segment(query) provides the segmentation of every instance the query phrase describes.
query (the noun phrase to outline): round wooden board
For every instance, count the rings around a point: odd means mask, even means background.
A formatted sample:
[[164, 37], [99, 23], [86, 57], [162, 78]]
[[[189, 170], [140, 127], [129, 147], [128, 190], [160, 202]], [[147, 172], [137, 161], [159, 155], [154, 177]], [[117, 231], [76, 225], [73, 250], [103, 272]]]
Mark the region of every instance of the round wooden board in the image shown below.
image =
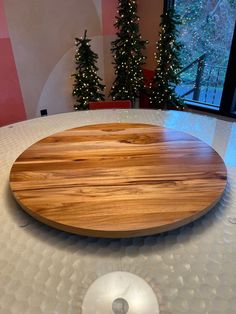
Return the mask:
[[38, 220], [48, 225], [65, 231], [89, 236], [106, 237], [128, 237], [150, 235], [176, 228], [192, 221], [206, 213], [220, 198], [225, 188], [227, 180], [227, 172], [223, 160], [211, 147], [193, 136], [173, 130], [146, 124], [113, 123], [92, 125], [70, 129], [47, 137], [34, 144], [24, 151], [13, 164], [10, 175], [10, 185], [14, 196], [23, 209]]

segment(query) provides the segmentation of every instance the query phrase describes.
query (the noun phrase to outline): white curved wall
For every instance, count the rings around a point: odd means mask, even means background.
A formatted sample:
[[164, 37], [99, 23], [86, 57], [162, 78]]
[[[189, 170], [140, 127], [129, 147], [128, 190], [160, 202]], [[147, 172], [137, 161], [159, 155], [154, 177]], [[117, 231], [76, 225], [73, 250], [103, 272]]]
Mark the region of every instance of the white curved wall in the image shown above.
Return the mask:
[[[74, 79], [70, 76], [75, 72], [74, 58], [75, 54], [75, 47], [71, 47], [65, 54], [54, 67], [43, 87], [38, 103], [36, 112], [36, 116], [40, 116], [40, 109], [47, 109], [49, 114], [53, 114], [67, 112], [73, 110], [73, 106], [74, 100], [72, 96], [73, 83]], [[91, 38], [91, 46], [92, 50], [97, 53], [99, 57], [97, 65], [99, 69], [98, 73], [100, 77], [104, 77], [103, 61], [102, 36], [99, 36]]]
[[[100, 36], [102, 32], [100, 5], [101, 0], [94, 1], [72, 0], [39, 0], [26, 0], [22, 1], [16, 0], [5, 0], [5, 9], [19, 78], [28, 119], [37, 116], [38, 105], [42, 98], [48, 104], [50, 96], [54, 102], [59, 104], [60, 110], [73, 110], [73, 107], [69, 108], [68, 101], [70, 92], [67, 79], [68, 75], [71, 71], [74, 59], [64, 57], [74, 44], [74, 37], [79, 37], [83, 35], [85, 29], [87, 29], [89, 37]], [[67, 83], [60, 91], [60, 85], [62, 81]], [[64, 71], [64, 78], [62, 78], [62, 71]], [[49, 86], [44, 85], [46, 81], [49, 84]], [[63, 104], [63, 98], [66, 103]], [[50, 86], [52, 89], [50, 93]], [[46, 87], [47, 93], [45, 92]]]

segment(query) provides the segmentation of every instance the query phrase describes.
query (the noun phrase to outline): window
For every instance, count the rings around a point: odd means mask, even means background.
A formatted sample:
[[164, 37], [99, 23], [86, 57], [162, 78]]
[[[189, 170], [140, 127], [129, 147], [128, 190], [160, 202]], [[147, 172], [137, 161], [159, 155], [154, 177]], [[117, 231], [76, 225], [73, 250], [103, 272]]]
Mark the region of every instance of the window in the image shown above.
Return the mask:
[[[184, 98], [187, 103], [192, 106], [227, 113], [233, 113], [233, 109], [226, 109], [225, 105], [226, 101], [224, 90], [227, 86], [227, 81], [230, 77], [227, 68], [235, 66], [230, 59], [231, 45], [233, 48], [233, 37], [236, 13], [236, 0], [175, 0], [175, 5], [176, 13], [181, 16], [182, 23], [179, 27], [179, 40], [183, 43], [184, 47], [182, 51], [182, 62], [183, 68], [181, 72], [182, 83], [176, 89], [177, 93]], [[231, 100], [231, 105], [233, 100], [233, 94]], [[233, 71], [236, 72], [236, 67]], [[227, 103], [230, 103], [228, 98]]]

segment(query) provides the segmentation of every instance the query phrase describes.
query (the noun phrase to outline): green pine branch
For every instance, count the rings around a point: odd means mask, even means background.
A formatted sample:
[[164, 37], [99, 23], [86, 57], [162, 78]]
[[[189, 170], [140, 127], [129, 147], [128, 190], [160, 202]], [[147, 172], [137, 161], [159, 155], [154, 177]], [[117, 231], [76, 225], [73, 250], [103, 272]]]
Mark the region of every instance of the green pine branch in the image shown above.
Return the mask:
[[177, 41], [178, 33], [177, 26], [181, 23], [178, 15], [176, 15], [174, 9], [170, 9], [161, 16], [161, 21], [160, 26], [161, 30], [159, 34], [159, 39], [156, 45], [156, 51], [155, 55], [156, 63], [156, 67], [154, 77], [150, 85], [150, 103], [157, 108], [166, 109], [183, 109], [184, 105], [182, 100], [175, 92], [175, 88], [181, 81], [180, 77], [179, 72], [182, 67], [181, 63], [180, 54], [182, 48], [182, 44]]
[[76, 52], [75, 56], [76, 72], [71, 76], [75, 78], [74, 79], [73, 89], [72, 94], [75, 99], [74, 110], [84, 110], [88, 109], [88, 103], [91, 101], [97, 101], [104, 100], [104, 96], [103, 92], [105, 87], [101, 82], [102, 79], [97, 75], [98, 67], [96, 66], [98, 55], [91, 50], [90, 44], [89, 44], [91, 40], [87, 38], [87, 31], [85, 31], [83, 38], [75, 38]]
[[144, 86], [144, 80], [142, 66], [145, 62], [145, 58], [143, 54], [143, 50], [146, 46], [146, 41], [142, 40], [139, 31], [139, 18], [137, 15], [137, 5], [135, 0], [120, 0], [118, 6], [118, 14], [115, 26], [117, 30], [117, 39], [113, 41], [111, 50], [114, 60], [115, 75], [116, 76], [111, 89], [110, 96], [114, 99], [128, 99], [132, 101], [137, 97]]

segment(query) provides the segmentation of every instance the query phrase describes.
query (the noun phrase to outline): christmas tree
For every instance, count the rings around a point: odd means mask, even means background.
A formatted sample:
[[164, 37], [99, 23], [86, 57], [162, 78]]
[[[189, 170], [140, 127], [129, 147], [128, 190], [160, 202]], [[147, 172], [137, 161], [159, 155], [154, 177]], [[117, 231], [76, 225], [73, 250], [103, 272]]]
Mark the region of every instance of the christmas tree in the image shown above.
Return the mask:
[[75, 98], [76, 102], [74, 105], [74, 110], [84, 110], [88, 109], [88, 102], [95, 101], [104, 100], [104, 96], [103, 92], [105, 87], [104, 85], [100, 83], [101, 79], [97, 74], [98, 69], [96, 65], [98, 57], [98, 55], [92, 51], [89, 43], [91, 40], [86, 37], [88, 31], [85, 31], [83, 39], [75, 38], [76, 52], [75, 58], [76, 68], [76, 73], [72, 75], [74, 78], [73, 90], [72, 94]]
[[113, 55], [114, 59], [115, 71], [116, 77], [113, 83], [110, 94], [114, 100], [122, 100], [128, 99], [132, 101], [137, 97], [144, 86], [144, 79], [141, 67], [144, 63], [145, 59], [141, 51], [145, 48], [147, 42], [141, 39], [139, 31], [139, 23], [138, 25], [139, 18], [136, 13], [137, 11], [137, 5], [135, 0], [119, 0], [118, 9], [119, 16], [117, 18], [115, 25], [118, 31], [116, 34], [118, 38], [112, 42], [112, 46], [111, 51]]
[[161, 28], [159, 40], [156, 44], [157, 51], [155, 57], [157, 64], [155, 71], [154, 77], [150, 85], [150, 103], [154, 105], [156, 108], [167, 109], [183, 109], [184, 105], [183, 101], [179, 98], [175, 92], [176, 85], [180, 83], [180, 75], [177, 73], [181, 70], [180, 52], [183, 45], [177, 41], [177, 37], [178, 33], [177, 27], [180, 23], [179, 16], [175, 14], [173, 7], [165, 13], [161, 16], [161, 20], [160, 27]]

